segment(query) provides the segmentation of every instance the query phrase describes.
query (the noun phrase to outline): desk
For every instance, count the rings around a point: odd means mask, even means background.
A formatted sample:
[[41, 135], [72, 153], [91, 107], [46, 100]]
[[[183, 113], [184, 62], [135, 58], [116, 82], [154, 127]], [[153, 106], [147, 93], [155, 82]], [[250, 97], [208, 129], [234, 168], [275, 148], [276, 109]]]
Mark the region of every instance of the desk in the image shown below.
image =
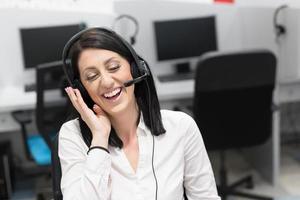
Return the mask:
[[[18, 86], [6, 86], [1, 89], [0, 96], [0, 132], [2, 132], [15, 131], [20, 129], [19, 124], [18, 125], [12, 117], [11, 114], [12, 111], [23, 109], [24, 110], [29, 109], [34, 109], [36, 104], [36, 92], [25, 92], [24, 87]], [[54, 102], [59, 101], [61, 100], [60, 95], [61, 95], [59, 90], [50, 90], [50, 91], [46, 93], [46, 95], [45, 99], [47, 99], [47, 102]]]
[[[265, 178], [275, 185], [278, 181], [280, 164], [280, 130], [279, 123], [280, 125], [279, 111], [274, 113], [273, 128], [273, 136], [266, 144], [258, 148], [257, 147], [247, 150], [245, 154], [255, 167]], [[23, 87], [4, 87], [0, 94], [0, 132], [14, 130], [18, 130], [19, 128], [18, 124], [13, 120], [10, 114], [11, 111], [21, 109], [34, 109], [36, 101], [36, 96], [35, 92], [25, 92]], [[172, 82], [167, 82], [161, 83], [156, 80], [156, 86], [159, 99], [162, 102], [168, 102], [168, 101], [185, 99], [193, 97], [194, 89], [194, 80], [187, 80]], [[297, 80], [289, 82], [283, 83], [278, 83], [274, 92], [274, 101], [276, 104], [280, 104], [289, 102], [300, 101], [300, 80]], [[52, 91], [48, 96], [47, 101], [57, 100], [59, 93], [56, 91]]]
[[[161, 82], [156, 82], [156, 86], [159, 100], [162, 101], [167, 101], [176, 99], [180, 100], [181, 99], [192, 98], [194, 94], [194, 80], [184, 80], [182, 81], [176, 81], [160, 83]], [[274, 102], [278, 104], [300, 101], [300, 78], [299, 80], [295, 80], [287, 82], [281, 82], [277, 83], [274, 94]]]
[[[36, 92], [25, 92], [23, 87], [19, 86], [6, 86], [1, 88], [0, 95], [0, 113], [6, 112], [10, 112], [14, 110], [23, 109], [34, 109], [36, 102]], [[194, 80], [190, 79], [190, 80], [175, 81], [162, 83], [156, 80], [156, 85], [159, 101], [166, 101], [180, 99], [192, 98], [194, 93]], [[300, 80], [289, 81], [291, 82], [278, 83], [275, 91], [274, 100], [278, 104], [297, 101], [300, 101]], [[59, 95], [58, 91], [54, 90], [47, 95], [47, 101], [52, 101], [57, 99]]]
[[[34, 109], [36, 102], [36, 92], [25, 92], [24, 87], [18, 86], [6, 86], [1, 89], [0, 94], [0, 132], [18, 130], [19, 127], [10, 116], [10, 112], [15, 110], [24, 109]], [[156, 86], [159, 100], [162, 102], [167, 102], [171, 100], [178, 100], [192, 98], [194, 91], [194, 80], [187, 80], [167, 82], [159, 82], [156, 78]], [[277, 104], [298, 101], [300, 100], [300, 80], [294, 80], [294, 81], [283, 83], [278, 83], [277, 87], [275, 91], [274, 100]], [[55, 90], [47, 94], [47, 101], [53, 101], [58, 99], [60, 94]]]

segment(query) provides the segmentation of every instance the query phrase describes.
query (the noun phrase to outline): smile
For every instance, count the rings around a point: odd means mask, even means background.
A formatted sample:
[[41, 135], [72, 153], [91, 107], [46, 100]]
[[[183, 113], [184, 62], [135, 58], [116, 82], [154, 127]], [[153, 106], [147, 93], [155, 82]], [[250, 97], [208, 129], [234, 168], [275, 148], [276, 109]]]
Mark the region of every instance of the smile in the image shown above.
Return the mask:
[[109, 92], [103, 94], [103, 95], [106, 99], [113, 100], [117, 98], [120, 94], [121, 92], [121, 88], [115, 88], [115, 89]]

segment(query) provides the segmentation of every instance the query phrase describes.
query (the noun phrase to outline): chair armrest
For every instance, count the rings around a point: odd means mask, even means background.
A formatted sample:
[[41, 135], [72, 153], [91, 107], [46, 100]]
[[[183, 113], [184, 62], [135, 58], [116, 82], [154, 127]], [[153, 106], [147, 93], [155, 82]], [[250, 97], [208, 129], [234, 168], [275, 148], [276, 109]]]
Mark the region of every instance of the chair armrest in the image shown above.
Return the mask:
[[279, 110], [280, 108], [280, 106], [274, 103], [272, 103], [271, 110], [274, 112]]
[[13, 118], [19, 123], [21, 124], [25, 124], [24, 125], [32, 122], [32, 116], [30, 111], [26, 110], [16, 110], [18, 111], [14, 111], [11, 113]]

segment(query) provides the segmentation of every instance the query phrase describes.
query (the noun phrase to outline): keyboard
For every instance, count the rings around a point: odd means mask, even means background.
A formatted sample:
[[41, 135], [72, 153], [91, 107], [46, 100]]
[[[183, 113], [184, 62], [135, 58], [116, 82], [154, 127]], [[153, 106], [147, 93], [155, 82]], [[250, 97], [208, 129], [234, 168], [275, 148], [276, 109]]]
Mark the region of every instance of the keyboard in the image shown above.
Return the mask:
[[[52, 82], [54, 81], [47, 83], [46, 84], [44, 87], [44, 89], [48, 90], [53, 89], [59, 89], [63, 86], [60, 85], [60, 82], [54, 82], [56, 81]], [[36, 91], [36, 85], [35, 83], [31, 83], [29, 84], [25, 84], [24, 88], [25, 92], [29, 92]]]
[[192, 72], [188, 72], [190, 73], [186, 73], [170, 74], [158, 76], [158, 80], [161, 82], [165, 82], [178, 81], [187, 80], [194, 79], [195, 74]]

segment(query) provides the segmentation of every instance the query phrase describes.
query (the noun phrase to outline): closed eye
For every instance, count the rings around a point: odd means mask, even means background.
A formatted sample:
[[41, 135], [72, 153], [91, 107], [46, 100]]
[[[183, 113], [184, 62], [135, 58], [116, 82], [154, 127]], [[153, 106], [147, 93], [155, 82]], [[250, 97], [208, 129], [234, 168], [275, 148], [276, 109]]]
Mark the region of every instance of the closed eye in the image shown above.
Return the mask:
[[108, 70], [111, 72], [113, 72], [117, 71], [120, 67], [120, 65], [118, 64], [116, 65], [110, 66]]
[[87, 75], [86, 78], [87, 81], [92, 81], [96, 79], [99, 75], [97, 74], [90, 74], [92, 75]]

